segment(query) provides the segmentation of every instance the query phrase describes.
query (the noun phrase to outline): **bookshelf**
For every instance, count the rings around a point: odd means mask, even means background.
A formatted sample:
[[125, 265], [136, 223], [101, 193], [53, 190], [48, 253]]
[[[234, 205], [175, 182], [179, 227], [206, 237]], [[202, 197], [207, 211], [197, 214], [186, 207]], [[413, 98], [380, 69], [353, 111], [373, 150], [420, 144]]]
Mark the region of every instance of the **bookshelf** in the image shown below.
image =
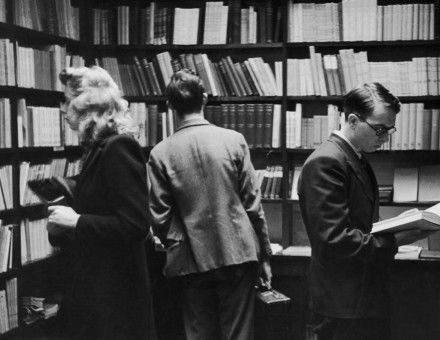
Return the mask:
[[[435, 17], [435, 24], [427, 28], [431, 38], [423, 36], [408, 40], [399, 40], [398, 36], [388, 35], [386, 40], [363, 36], [364, 41], [357, 40], [366, 32], [361, 28], [351, 41], [303, 41], [293, 34], [291, 21], [299, 14], [293, 14], [293, 5], [297, 3], [289, 0], [227, 0], [223, 3], [229, 6], [229, 18], [225, 43], [204, 44], [205, 0], [156, 0], [153, 15], [151, 1], [123, 0], [119, 1], [77, 0], [71, 1], [74, 6], [79, 8], [80, 39], [74, 39], [15, 25], [12, 12], [13, 0], [5, 0], [8, 9], [6, 23], [0, 23], [0, 39], [6, 39], [23, 46], [36, 48], [49, 45], [65, 45], [67, 53], [84, 56], [86, 65], [98, 63], [104, 67], [103, 58], [113, 58], [116, 64], [131, 66], [115, 71], [124, 73], [126, 69], [131, 76], [123, 79], [125, 88], [128, 80], [135, 89], [125, 97], [129, 102], [156, 105], [159, 113], [166, 110], [164, 95], [142, 94], [142, 80], [138, 81], [133, 57], [144, 58], [153, 65], [155, 71], [160, 77], [159, 54], [168, 53], [171, 59], [179, 59], [180, 54], [190, 55], [205, 54], [210, 63], [217, 64], [229, 55], [234, 63], [244, 63], [251, 58], [260, 57], [267, 63], [273, 72], [279, 93], [267, 95], [231, 95], [230, 90], [223, 96], [209, 96], [208, 106], [273, 104], [280, 106], [279, 147], [251, 147], [251, 155], [255, 168], [264, 170], [267, 166], [282, 165], [282, 174], [279, 198], [264, 198], [263, 203], [270, 219], [268, 224], [277, 230], [269, 230], [275, 237], [273, 241], [280, 243], [285, 247], [306, 240], [297, 202], [289, 193], [292, 188], [291, 177], [295, 166], [301, 165], [314, 149], [303, 145], [293, 148], [287, 147], [288, 137], [286, 111], [297, 111], [297, 104], [301, 104], [302, 118], [325, 115], [329, 103], [342, 111], [343, 94], [334, 94], [326, 83], [324, 92], [320, 83], [313, 85], [313, 69], [299, 89], [304, 91], [289, 91], [292, 82], [301, 77], [289, 74], [289, 59], [311, 59], [312, 45], [315, 54], [341, 56], [341, 50], [352, 50], [350, 56], [363, 53], [369, 63], [412, 62], [413, 58], [435, 58], [440, 70], [440, 28], [439, 21], [440, 2], [436, 0], [426, 0], [433, 5], [427, 12], [429, 18]], [[20, 163], [24, 161], [47, 162], [53, 158], [66, 157], [71, 160], [80, 157], [82, 151], [78, 146], [43, 147], [18, 147], [17, 114], [17, 103], [20, 98], [26, 99], [26, 104], [55, 108], [64, 97], [60, 90], [37, 89], [11, 85], [0, 86], [0, 98], [9, 98], [11, 102], [12, 147], [0, 149], [1, 160], [0, 165], [9, 164], [13, 166], [13, 208], [0, 212], [0, 216], [5, 222], [18, 223], [24, 217], [45, 215], [43, 206], [20, 207], [19, 192]], [[440, 164], [439, 150], [398, 150], [388, 149], [379, 151], [369, 156], [381, 184], [392, 184], [394, 168]], [[185, 9], [198, 8], [198, 30], [192, 44], [173, 43], [175, 12], [176, 7]], [[418, 95], [408, 92], [398, 96], [403, 103], [423, 103], [426, 110], [440, 109], [440, 92], [428, 96], [429, 92]], [[386, 202], [381, 205], [381, 211], [386, 212], [391, 209], [403, 210], [413, 207], [426, 208], [430, 203], [414, 202]], [[407, 5], [419, 1], [378, 0], [377, 5], [385, 11], [384, 7]], [[313, 3], [323, 4], [330, 1], [315, 0], [303, 0], [308, 10], [302, 9], [302, 14], [320, 7]], [[363, 20], [358, 14], [354, 14], [355, 20], [348, 21], [347, 31]], [[16, 273], [18, 278], [26, 273], [25, 267], [18, 266], [10, 273]], [[241, 31], [241, 12], [248, 18], [247, 28]], [[238, 33], [247, 33], [247, 39], [254, 39], [255, 43], [244, 42]], [[144, 149], [147, 158], [152, 146], [148, 142]], [[395, 7], [397, 19], [400, 11], [409, 12], [406, 8]], [[339, 28], [340, 40], [344, 40], [344, 25]], [[356, 73], [356, 80], [363, 81], [363, 77]], [[255, 80], [244, 77], [248, 84]], [[219, 74], [224, 81], [228, 80], [227, 76]], [[277, 61], [281, 67], [277, 71], [275, 65]], [[18, 53], [14, 45], [15, 59]], [[153, 144], [160, 140], [159, 135]], [[311, 37], [308, 31], [305, 37]], [[338, 15], [343, 16], [342, 9]]]
[[[92, 34], [87, 41], [93, 44], [93, 52], [91, 58], [113, 57], [128, 63], [131, 56], [145, 56], [150, 60], [160, 53], [169, 52], [171, 59], [178, 59], [179, 54], [188, 54], [205, 53], [211, 62], [215, 62], [227, 56], [232, 57], [234, 64], [259, 55], [274, 69], [274, 61], [282, 61], [282, 92], [277, 96], [210, 96], [208, 105], [274, 103], [282, 106], [281, 127], [286, 125], [285, 111], [294, 110], [296, 104], [301, 103], [305, 117], [325, 114], [326, 105], [331, 104], [336, 105], [341, 110], [343, 95], [288, 95], [288, 88], [292, 78], [288, 72], [288, 59], [301, 59], [310, 58], [310, 46], [314, 46], [315, 52], [323, 54], [338, 54], [340, 50], [352, 49], [353, 53], [366, 52], [369, 62], [394, 62], [423, 57], [438, 57], [440, 53], [440, 45], [438, 39], [438, 1], [430, 1], [434, 6], [430, 8], [437, 20], [431, 34], [435, 39], [396, 40], [344, 41], [293, 41], [289, 36], [291, 13], [293, 2], [287, 0], [271, 1], [272, 13], [272, 20], [276, 20], [277, 11], [281, 13], [280, 21], [282, 29], [277, 42], [240, 43], [228, 34], [226, 44], [200, 44], [203, 40], [206, 1], [188, 1], [180, 1], [177, 7], [172, 1], [157, 1], [157, 7], [169, 8], [165, 40], [158, 44], [141, 44], [137, 42], [118, 44], [116, 33], [105, 44], [95, 44]], [[272, 203], [268, 210], [277, 205], [280, 212], [281, 237], [275, 240], [286, 246], [295, 243], [292, 231], [299, 219], [291, 209], [297, 202], [289, 198], [290, 185], [289, 176], [294, 164], [301, 163], [314, 150], [306, 147], [290, 148], [286, 147], [287, 137], [285, 129], [280, 129], [280, 148], [254, 148], [251, 153], [255, 168], [264, 168], [268, 165], [280, 164], [283, 168], [282, 187], [282, 197], [274, 200], [264, 199], [265, 204]], [[199, 22], [197, 36], [190, 45], [173, 44], [174, 7], [199, 9]], [[435, 162], [439, 151], [429, 150], [383, 150], [378, 152], [379, 158], [374, 155], [376, 168], [388, 160], [391, 153], [396, 166], [403, 162], [400, 159], [415, 153], [424, 155], [420, 157], [421, 164]], [[91, 11], [98, 8], [110, 11], [118, 6], [129, 6], [129, 12], [134, 8], [143, 8], [138, 2], [123, 1], [109, 2], [91, 1], [87, 5]], [[399, 97], [403, 103], [423, 102], [427, 108], [438, 107], [439, 95], [403, 95]], [[157, 103], [163, 109], [165, 100], [162, 96], [138, 95], [125, 97], [131, 102]], [[258, 13], [264, 5], [264, 1], [244, 1], [236, 1], [242, 9], [252, 6]], [[406, 203], [398, 203], [387, 202], [382, 206], [421, 207], [427, 206], [416, 202]], [[400, 5], [399, 1], [379, 1], [377, 6]], [[302, 1], [310, 6], [313, 3], [326, 3], [323, 1]], [[118, 24], [117, 14], [113, 13], [114, 23]], [[95, 26], [89, 18], [88, 27]], [[261, 24], [259, 15], [257, 26]], [[409, 165], [403, 160], [404, 166]], [[131, 15], [128, 20], [134, 20]]]
[[[7, 303], [9, 315], [2, 316], [0, 338], [10, 339], [28, 337], [40, 333], [55, 322], [52, 320], [40, 320], [34, 324], [26, 325], [23, 321], [21, 306], [21, 296], [53, 297], [60, 290], [62, 283], [58, 274], [63, 266], [62, 257], [56, 252], [48, 255], [30, 244], [35, 242], [28, 240], [23, 249], [22, 238], [29, 237], [31, 232], [34, 241], [36, 229], [31, 226], [28, 230], [20, 225], [25, 219], [34, 222], [47, 216], [47, 208], [41, 204], [22, 206], [20, 200], [20, 165], [24, 162], [35, 164], [49, 163], [52, 159], [65, 158], [70, 161], [80, 158], [82, 151], [79, 146], [68, 146], [61, 143], [50, 146], [38, 146], [19, 147], [20, 140], [19, 102], [24, 99], [26, 103], [25, 109], [32, 107], [45, 107], [55, 110], [64, 97], [61, 87], [57, 85], [52, 77], [63, 64], [55, 65], [64, 58], [55, 55], [60, 48], [66, 55], [79, 56], [86, 46], [78, 40], [62, 34], [23, 27], [15, 24], [14, 13], [22, 1], [14, 1], [6, 0], [6, 22], [0, 22], [0, 40], [9, 42], [12, 53], [6, 59], [3, 49], [0, 63], [9, 78], [4, 79], [5, 72], [0, 72], [3, 78], [0, 82], [0, 98], [7, 98], [9, 105], [9, 116], [3, 116], [2, 125], [7, 121], [10, 146], [0, 149], [1, 160], [0, 166], [12, 166], [12, 185], [9, 193], [12, 197], [12, 206], [0, 211], [0, 218], [4, 225], [14, 225], [12, 235], [12, 262], [7, 271], [0, 273], [0, 290], [6, 290], [6, 295], [16, 302]], [[32, 64], [34, 83], [24, 83], [23, 74], [29, 73], [29, 64]], [[28, 53], [32, 50], [32, 57], [27, 56], [20, 61], [19, 49], [26, 49]], [[8, 291], [8, 282], [15, 280], [15, 295]], [[48, 239], [43, 225], [39, 226], [42, 239]], [[19, 314], [18, 325], [14, 325], [12, 309], [15, 315]], [[6, 318], [9, 318], [9, 330], [3, 329]], [[42, 71], [35, 70], [39, 62]], [[64, 0], [62, 6], [68, 6], [68, 2]], [[22, 258], [26, 253], [30, 256], [26, 259]], [[6, 189], [2, 180], [2, 189]], [[37, 14], [42, 15], [41, 8]], [[32, 254], [28, 253], [32, 248]], [[60, 2], [53, 7], [59, 6]]]

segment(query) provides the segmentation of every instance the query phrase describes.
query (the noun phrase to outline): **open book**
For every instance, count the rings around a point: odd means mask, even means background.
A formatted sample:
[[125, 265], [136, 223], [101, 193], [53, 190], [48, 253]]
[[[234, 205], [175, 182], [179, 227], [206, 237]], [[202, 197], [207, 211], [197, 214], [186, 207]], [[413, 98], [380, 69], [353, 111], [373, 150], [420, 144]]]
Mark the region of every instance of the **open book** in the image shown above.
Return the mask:
[[392, 233], [400, 231], [414, 229], [416, 228], [422, 230], [440, 230], [440, 203], [439, 203], [425, 210], [411, 209], [395, 217], [374, 223], [371, 234], [388, 233]]
[[56, 204], [63, 205], [71, 205], [73, 197], [73, 189], [75, 182], [73, 179], [65, 178], [56, 176], [39, 180], [34, 180], [28, 181], [28, 185], [31, 190], [45, 203], [52, 205]]

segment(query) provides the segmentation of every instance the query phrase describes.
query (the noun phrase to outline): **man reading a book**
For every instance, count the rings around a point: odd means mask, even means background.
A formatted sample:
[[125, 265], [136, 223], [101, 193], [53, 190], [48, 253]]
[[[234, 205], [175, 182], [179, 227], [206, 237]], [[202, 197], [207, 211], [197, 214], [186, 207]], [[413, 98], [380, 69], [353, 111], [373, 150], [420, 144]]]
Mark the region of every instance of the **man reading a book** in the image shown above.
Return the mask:
[[344, 100], [345, 123], [341, 130], [333, 132], [328, 139], [312, 153], [305, 163], [298, 184], [298, 193], [301, 212], [311, 244], [312, 252], [310, 267], [310, 290], [316, 325], [315, 329], [319, 339], [390, 339], [390, 297], [388, 289], [389, 279], [388, 269], [400, 245], [411, 243], [427, 236], [417, 230], [407, 231], [391, 234], [371, 235], [372, 224], [379, 219], [378, 187], [374, 173], [364, 154], [376, 151], [389, 140], [391, 134], [396, 131], [394, 126], [396, 117], [400, 109], [400, 101], [378, 82], [359, 86], [348, 93]]
[[148, 173], [151, 184], [150, 195], [150, 209], [154, 232], [167, 247], [167, 258], [164, 272], [167, 277], [176, 277], [181, 282], [183, 299], [183, 311], [185, 330], [188, 339], [253, 339], [253, 320], [255, 291], [254, 286], [260, 269], [262, 279], [270, 286], [271, 274], [269, 262], [271, 252], [266, 221], [261, 202], [260, 192], [251, 160], [248, 146], [243, 136], [237, 132], [212, 125], [203, 118], [202, 111], [207, 98], [200, 78], [183, 69], [173, 75], [166, 91], [169, 107], [175, 116], [178, 126], [175, 133], [161, 142], [151, 151], [148, 163]]

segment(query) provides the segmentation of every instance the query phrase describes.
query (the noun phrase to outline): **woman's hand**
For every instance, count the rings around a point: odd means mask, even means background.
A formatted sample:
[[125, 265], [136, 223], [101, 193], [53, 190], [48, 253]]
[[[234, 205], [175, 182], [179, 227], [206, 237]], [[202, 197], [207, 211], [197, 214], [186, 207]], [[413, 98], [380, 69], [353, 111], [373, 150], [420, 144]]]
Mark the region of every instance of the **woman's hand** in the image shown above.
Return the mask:
[[79, 219], [80, 215], [75, 212], [72, 208], [65, 206], [56, 205], [54, 206], [48, 206], [48, 210], [50, 214], [48, 218], [49, 223], [57, 226], [67, 228], [72, 228], [70, 229], [76, 228], [78, 219]]

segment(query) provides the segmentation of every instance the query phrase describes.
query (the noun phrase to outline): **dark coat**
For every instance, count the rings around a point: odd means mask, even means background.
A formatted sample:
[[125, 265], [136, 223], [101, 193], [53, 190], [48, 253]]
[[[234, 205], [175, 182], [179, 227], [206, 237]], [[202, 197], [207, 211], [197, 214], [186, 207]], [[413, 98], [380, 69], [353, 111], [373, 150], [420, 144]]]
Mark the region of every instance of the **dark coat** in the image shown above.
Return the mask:
[[312, 247], [312, 253], [310, 269], [310, 290], [314, 310], [323, 315], [342, 318], [384, 317], [389, 315], [388, 268], [396, 252], [395, 241], [393, 235], [381, 236], [374, 236], [370, 234], [373, 222], [378, 221], [378, 191], [376, 179], [370, 165], [362, 162], [346, 141], [333, 133], [328, 140], [315, 150], [305, 163], [298, 184], [299, 201], [302, 215]]
[[73, 209], [81, 215], [75, 229], [50, 238], [51, 244], [70, 250], [72, 277], [61, 312], [66, 327], [64, 331], [69, 337], [87, 339], [154, 339], [154, 325], [144, 241], [148, 232], [146, 172], [145, 161], [140, 147], [134, 139], [123, 135], [113, 135], [95, 143], [86, 158], [74, 192]]

